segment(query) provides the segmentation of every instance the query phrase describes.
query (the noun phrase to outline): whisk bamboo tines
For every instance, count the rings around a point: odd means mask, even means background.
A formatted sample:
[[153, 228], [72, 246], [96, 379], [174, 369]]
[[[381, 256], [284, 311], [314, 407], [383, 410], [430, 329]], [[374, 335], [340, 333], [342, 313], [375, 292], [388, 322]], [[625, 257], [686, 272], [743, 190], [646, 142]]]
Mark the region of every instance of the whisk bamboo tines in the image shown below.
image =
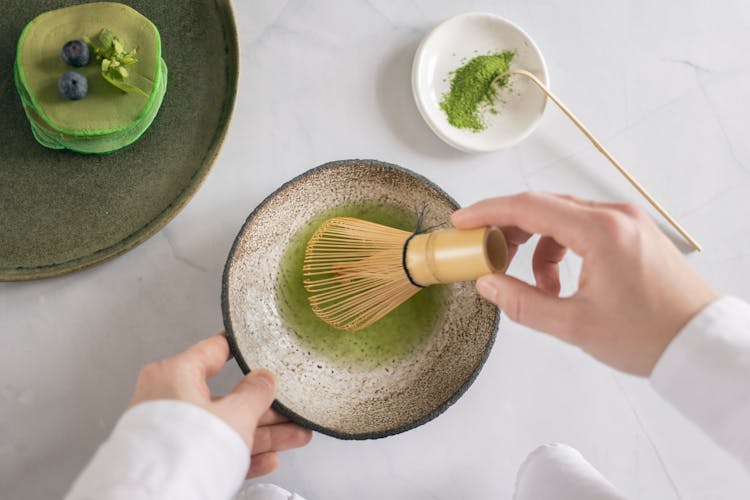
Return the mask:
[[509, 69], [495, 78], [491, 83], [492, 85], [509, 75], [520, 75], [529, 79], [557, 105], [560, 109], [592, 143], [610, 162], [630, 183], [672, 226], [696, 251], [701, 251], [701, 246], [666, 210], [663, 206], [650, 195], [645, 189], [611, 154], [595, 137], [571, 111], [562, 103], [558, 97], [549, 90], [549, 88], [533, 74], [528, 71], [521, 69]]
[[324, 222], [311, 238], [307, 245], [303, 270], [305, 286], [313, 312], [324, 321], [335, 328], [347, 331], [359, 331], [373, 324], [428, 285], [472, 280], [486, 274], [503, 271], [507, 264], [507, 246], [502, 232], [494, 227], [463, 231], [447, 229], [423, 233], [413, 233], [350, 217], [337, 217]]

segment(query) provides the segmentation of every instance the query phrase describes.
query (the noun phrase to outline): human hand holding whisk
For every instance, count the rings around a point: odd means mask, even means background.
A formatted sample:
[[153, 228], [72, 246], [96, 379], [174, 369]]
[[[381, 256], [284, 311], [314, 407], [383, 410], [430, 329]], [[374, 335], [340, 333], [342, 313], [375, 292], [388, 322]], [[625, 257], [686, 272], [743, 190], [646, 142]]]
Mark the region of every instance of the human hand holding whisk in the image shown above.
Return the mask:
[[[534, 286], [513, 277], [498, 273], [479, 278], [476, 285], [480, 294], [497, 305], [511, 320], [545, 332], [579, 347], [592, 356], [621, 371], [644, 376], [649, 375], [671, 341], [688, 321], [719, 295], [699, 276], [679, 251], [641, 209], [628, 204], [600, 203], [567, 196], [531, 192], [485, 200], [454, 213], [451, 220], [458, 229], [469, 229], [493, 224], [501, 227], [508, 243], [510, 257], [535, 234], [541, 235], [533, 255]], [[577, 291], [570, 297], [560, 297], [559, 264], [569, 250], [583, 258]]]

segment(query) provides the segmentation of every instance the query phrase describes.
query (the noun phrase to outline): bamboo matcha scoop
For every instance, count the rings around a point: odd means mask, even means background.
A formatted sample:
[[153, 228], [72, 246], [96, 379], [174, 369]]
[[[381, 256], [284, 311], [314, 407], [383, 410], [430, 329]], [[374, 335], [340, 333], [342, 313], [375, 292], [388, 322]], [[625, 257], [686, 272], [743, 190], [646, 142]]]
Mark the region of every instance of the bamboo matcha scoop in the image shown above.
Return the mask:
[[510, 69], [498, 75], [489, 85], [493, 85], [503, 78], [509, 75], [521, 75], [529, 79], [557, 105], [562, 111], [612, 164], [631, 184], [672, 226], [696, 251], [701, 251], [702, 247], [666, 210], [663, 206], [652, 197], [645, 189], [606, 149], [568, 108], [533, 74], [528, 71], [521, 69]]

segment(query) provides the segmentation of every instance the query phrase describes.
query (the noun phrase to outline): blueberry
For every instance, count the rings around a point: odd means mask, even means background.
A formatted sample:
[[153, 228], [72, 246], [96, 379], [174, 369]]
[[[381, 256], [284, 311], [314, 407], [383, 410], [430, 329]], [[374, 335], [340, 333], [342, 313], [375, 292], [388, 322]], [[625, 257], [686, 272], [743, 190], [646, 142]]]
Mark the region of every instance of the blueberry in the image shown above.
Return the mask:
[[80, 40], [72, 40], [65, 44], [62, 49], [62, 59], [67, 64], [74, 67], [83, 67], [89, 63], [90, 55], [90, 51], [88, 45], [84, 42]]
[[86, 77], [74, 71], [70, 71], [61, 75], [58, 82], [58, 90], [63, 97], [69, 100], [79, 100], [85, 98], [88, 92], [88, 82]]

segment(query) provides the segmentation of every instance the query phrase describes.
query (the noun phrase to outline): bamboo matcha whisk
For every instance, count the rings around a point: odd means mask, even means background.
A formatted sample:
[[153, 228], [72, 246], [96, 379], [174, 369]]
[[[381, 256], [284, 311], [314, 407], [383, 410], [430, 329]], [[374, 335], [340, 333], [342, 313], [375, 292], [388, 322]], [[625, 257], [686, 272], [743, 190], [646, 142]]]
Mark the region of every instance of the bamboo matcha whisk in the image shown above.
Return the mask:
[[503, 233], [496, 227], [467, 230], [445, 229], [422, 233], [413, 233], [350, 217], [338, 217], [325, 221], [311, 238], [306, 248], [303, 271], [305, 287], [309, 294], [309, 301], [315, 314], [334, 328], [347, 331], [357, 331], [365, 328], [380, 319], [426, 286], [473, 280], [481, 276], [505, 270], [508, 262], [508, 249]]

